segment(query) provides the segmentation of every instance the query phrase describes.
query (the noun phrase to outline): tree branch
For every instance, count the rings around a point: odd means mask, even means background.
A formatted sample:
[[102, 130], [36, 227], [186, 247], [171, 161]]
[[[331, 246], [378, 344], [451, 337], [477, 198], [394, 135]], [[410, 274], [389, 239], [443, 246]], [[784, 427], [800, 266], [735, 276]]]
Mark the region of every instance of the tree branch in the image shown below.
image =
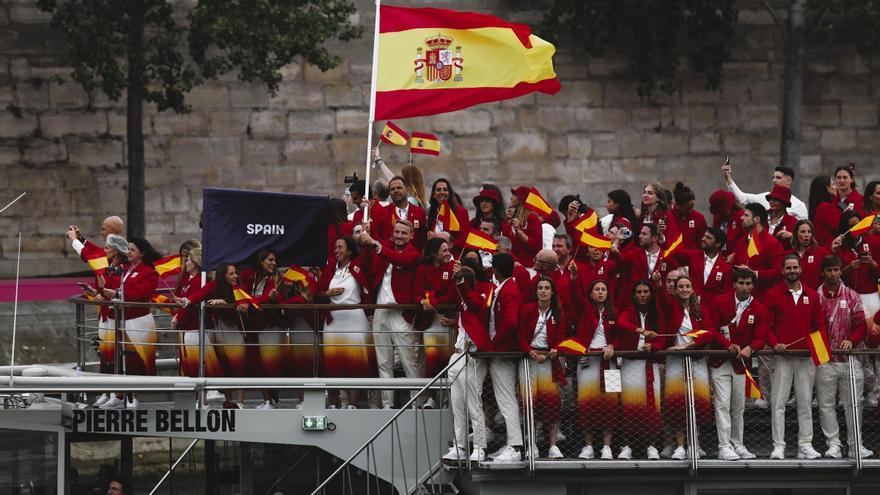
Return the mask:
[[828, 9], [823, 8], [816, 13], [815, 17], [806, 24], [806, 32], [811, 32], [818, 26], [822, 19], [825, 14], [827, 13]]
[[770, 3], [769, 0], [761, 0], [765, 8], [771, 15], [773, 19], [778, 26], [783, 29], [785, 28], [783, 21], [774, 8]]

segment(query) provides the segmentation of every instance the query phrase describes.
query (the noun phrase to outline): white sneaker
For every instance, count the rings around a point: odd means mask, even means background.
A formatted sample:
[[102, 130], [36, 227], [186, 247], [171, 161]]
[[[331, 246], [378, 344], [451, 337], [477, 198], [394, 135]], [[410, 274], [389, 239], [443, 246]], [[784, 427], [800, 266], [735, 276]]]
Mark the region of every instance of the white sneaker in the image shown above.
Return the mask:
[[657, 448], [653, 446], [649, 446], [646, 451], [647, 459], [652, 460], [659, 460], [660, 458], [660, 454]]
[[675, 448], [671, 456], [672, 459], [677, 460], [683, 460], [687, 459], [687, 452], [685, 448], [681, 446]]
[[733, 461], [740, 460], [741, 457], [730, 447], [723, 447], [719, 448], [718, 455], [718, 460], [729, 461]]
[[507, 447], [507, 445], [505, 445], [493, 452], [488, 454], [486, 458], [493, 459], [494, 459], [499, 456], [504, 452]]
[[600, 458], [604, 460], [612, 460], [614, 457], [610, 446], [606, 445], [604, 445], [601, 450], [600, 453]]
[[578, 458], [583, 459], [594, 459], [595, 456], [593, 447], [590, 445], [588, 445], [584, 447], [583, 446], [582, 450], [578, 456]]
[[770, 459], [775, 460], [783, 460], [785, 457], [785, 447], [783, 446], [777, 446], [773, 448], [773, 449], [770, 456]]
[[276, 402], [272, 400], [266, 400], [261, 404], [255, 407], [255, 409], [265, 410], [272, 409], [277, 409]]
[[480, 448], [474, 448], [472, 453], [468, 459], [472, 462], [482, 462], [486, 460], [486, 455], [484, 449]]
[[427, 400], [422, 407], [424, 409], [435, 409], [436, 407], [436, 403], [433, 397]]
[[102, 393], [95, 401], [92, 405], [94, 407], [100, 407], [110, 399], [110, 395], [106, 393]]
[[811, 444], [803, 444], [798, 446], [798, 451], [797, 458], [810, 460], [811, 459], [817, 459], [823, 457], [820, 453], [815, 450]]
[[119, 399], [116, 395], [112, 395], [111, 397], [100, 406], [99, 405], [100, 409], [124, 409], [124, 399]]
[[563, 455], [560, 450], [556, 445], [554, 445], [550, 447], [548, 451], [547, 458], [552, 459], [559, 459], [563, 458]]
[[294, 409], [303, 409], [304, 405], [302, 402], [300, 402], [295, 405]]
[[225, 399], [225, 395], [217, 390], [208, 390], [206, 394], [206, 402], [223, 402]]
[[[870, 450], [863, 446], [859, 446], [860, 458], [865, 459], [863, 458], [868, 458], [872, 457], [874, 453]], [[854, 449], [850, 449], [851, 452], [854, 452]]]
[[522, 456], [521, 452], [517, 450], [510, 446], [505, 446], [501, 454], [494, 458], [494, 462], [504, 463], [511, 462], [522, 462]]
[[840, 445], [834, 444], [829, 447], [824, 453], [824, 457], [838, 459], [842, 458], [842, 453]]
[[537, 447], [533, 447], [530, 453], [526, 453], [526, 456], [532, 456], [530, 457], [537, 460], [540, 456], [539, 451]]
[[393, 409], [393, 405], [390, 403], [384, 403], [382, 407], [383, 410], [389, 410]]
[[626, 446], [622, 447], [616, 459], [629, 460], [632, 458], [632, 450], [629, 446]]
[[356, 410], [357, 408], [357, 406], [355, 405], [351, 405], [351, 404], [347, 406], [343, 409], [352, 410]]
[[671, 458], [674, 450], [674, 446], [670, 444], [666, 445], [660, 454], [662, 458]]
[[763, 399], [756, 399], [753, 404], [755, 408], [764, 409], [769, 409], [769, 404], [767, 400]]
[[131, 399], [133, 400], [127, 401], [125, 408], [130, 409], [137, 409], [139, 406], [139, 400], [136, 398]]
[[456, 461], [463, 460], [467, 458], [467, 450], [455, 446], [450, 448], [448, 452], [442, 457], [443, 460]]
[[735, 453], [742, 459], [745, 460], [755, 459], [757, 457], [752, 453], [745, 447], [745, 446], [741, 445], [734, 448]]
[[567, 438], [561, 430], [560, 428], [560, 431], [557, 432], [557, 442], [564, 442], [566, 439]]

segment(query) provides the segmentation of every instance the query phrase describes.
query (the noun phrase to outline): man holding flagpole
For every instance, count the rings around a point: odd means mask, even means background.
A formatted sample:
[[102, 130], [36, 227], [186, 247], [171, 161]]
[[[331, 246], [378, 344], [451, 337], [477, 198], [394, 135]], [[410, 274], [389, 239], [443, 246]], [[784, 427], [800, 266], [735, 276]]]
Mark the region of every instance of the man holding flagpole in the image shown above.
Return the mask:
[[811, 404], [816, 367], [809, 356], [791, 356], [788, 351], [809, 349], [808, 341], [815, 330], [825, 334], [826, 319], [817, 293], [800, 282], [801, 269], [799, 256], [792, 254], [784, 257], [782, 269], [784, 280], [768, 291], [764, 298], [768, 313], [770, 330], [766, 340], [777, 352], [771, 374], [771, 427], [774, 447], [770, 459], [785, 459], [785, 408], [793, 384], [795, 393], [798, 423], [798, 459], [816, 459], [822, 456], [812, 446], [813, 428]]

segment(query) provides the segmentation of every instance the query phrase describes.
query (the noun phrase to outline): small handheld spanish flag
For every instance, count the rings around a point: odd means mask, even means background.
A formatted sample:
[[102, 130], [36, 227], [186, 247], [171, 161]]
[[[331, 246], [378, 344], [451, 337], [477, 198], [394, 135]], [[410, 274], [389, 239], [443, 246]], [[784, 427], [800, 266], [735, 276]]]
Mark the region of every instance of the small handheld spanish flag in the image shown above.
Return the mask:
[[413, 132], [410, 147], [410, 152], [414, 154], [424, 154], [436, 156], [440, 155], [441, 144], [436, 135], [425, 133]]
[[553, 211], [552, 207], [549, 204], [541, 195], [536, 188], [532, 187], [529, 192], [523, 203], [523, 206], [535, 212], [544, 217], [549, 216]]
[[449, 232], [459, 232], [461, 229], [461, 225], [459, 220], [450, 206], [447, 201], [443, 201], [440, 205], [438, 217], [443, 223], [444, 229]]
[[870, 231], [870, 230], [875, 219], [875, 215], [871, 214], [866, 216], [862, 219], [847, 232], [854, 237], [858, 237]]
[[757, 399], [763, 399], [764, 397], [760, 390], [760, 388], [748, 369], [749, 368], [745, 368], [745, 374], [746, 378], [745, 391], [746, 398]]
[[305, 288], [309, 285], [309, 280], [310, 276], [309, 272], [302, 268], [295, 265], [293, 265], [283, 274], [283, 279], [292, 283], [301, 282]]
[[497, 242], [493, 237], [478, 230], [470, 230], [465, 240], [465, 247], [477, 250], [492, 252], [497, 251]]
[[179, 255], [173, 255], [157, 260], [153, 265], [160, 278], [166, 278], [177, 275], [181, 272], [181, 259]]
[[669, 246], [663, 253], [663, 257], [665, 258], [672, 254], [683, 242], [683, 234], [679, 234], [678, 238], [671, 244]]
[[696, 338], [695, 339], [703, 335], [708, 333], [708, 331], [706, 330], [693, 330], [691, 331], [686, 333], [683, 335], [687, 337]]
[[248, 304], [252, 306], [257, 309], [261, 308], [256, 302], [251, 295], [250, 295], [237, 285], [233, 287], [233, 293], [235, 300], [236, 305]]
[[[169, 298], [163, 294], [159, 294], [157, 293], [152, 296], [150, 300], [151, 302], [161, 304], [170, 304], [174, 302]], [[167, 307], [161, 307], [160, 310], [168, 314], [173, 314], [172, 309]]]
[[494, 298], [496, 287], [492, 286], [489, 291], [488, 295], [486, 297], [486, 308], [491, 308], [494, 302]]
[[754, 234], [750, 237], [747, 249], [747, 255], [749, 259], [759, 254], [760, 252], [760, 246]]
[[575, 229], [581, 232], [585, 232], [592, 229], [596, 227], [598, 223], [598, 217], [594, 209], [589, 213], [587, 213], [575, 220], [573, 225]]
[[580, 243], [588, 247], [592, 247], [600, 250], [610, 249], [612, 244], [610, 238], [599, 234], [594, 229], [592, 232], [586, 231], [582, 233], [579, 239]]
[[818, 366], [825, 363], [829, 362], [831, 357], [830, 346], [826, 333], [820, 330], [816, 330], [809, 335], [807, 339], [811, 355], [814, 365]]
[[559, 352], [567, 354], [582, 355], [587, 352], [587, 347], [575, 339], [571, 338], [563, 341], [558, 344], [557, 349]]
[[108, 259], [104, 250], [87, 240], [80, 254], [83, 260], [86, 262], [96, 275], [103, 275], [106, 269], [109, 265]]
[[380, 138], [381, 141], [389, 144], [400, 146], [404, 146], [409, 139], [409, 135], [399, 127], [390, 121], [387, 121], [385, 126], [382, 131]]

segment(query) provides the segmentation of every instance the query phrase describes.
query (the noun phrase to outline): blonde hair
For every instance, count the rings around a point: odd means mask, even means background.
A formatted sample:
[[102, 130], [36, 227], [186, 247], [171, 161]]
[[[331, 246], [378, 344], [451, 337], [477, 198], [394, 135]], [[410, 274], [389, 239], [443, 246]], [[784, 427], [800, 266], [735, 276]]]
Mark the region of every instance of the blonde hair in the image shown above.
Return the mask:
[[419, 206], [423, 207], [427, 204], [425, 198], [425, 182], [421, 171], [418, 167], [411, 165], [406, 165], [401, 170], [401, 175], [405, 180], [409, 189], [409, 194], [415, 198], [419, 202]]
[[197, 267], [201, 268], [202, 264], [202, 251], [201, 247], [194, 247], [189, 250], [188, 259], [192, 261]]

